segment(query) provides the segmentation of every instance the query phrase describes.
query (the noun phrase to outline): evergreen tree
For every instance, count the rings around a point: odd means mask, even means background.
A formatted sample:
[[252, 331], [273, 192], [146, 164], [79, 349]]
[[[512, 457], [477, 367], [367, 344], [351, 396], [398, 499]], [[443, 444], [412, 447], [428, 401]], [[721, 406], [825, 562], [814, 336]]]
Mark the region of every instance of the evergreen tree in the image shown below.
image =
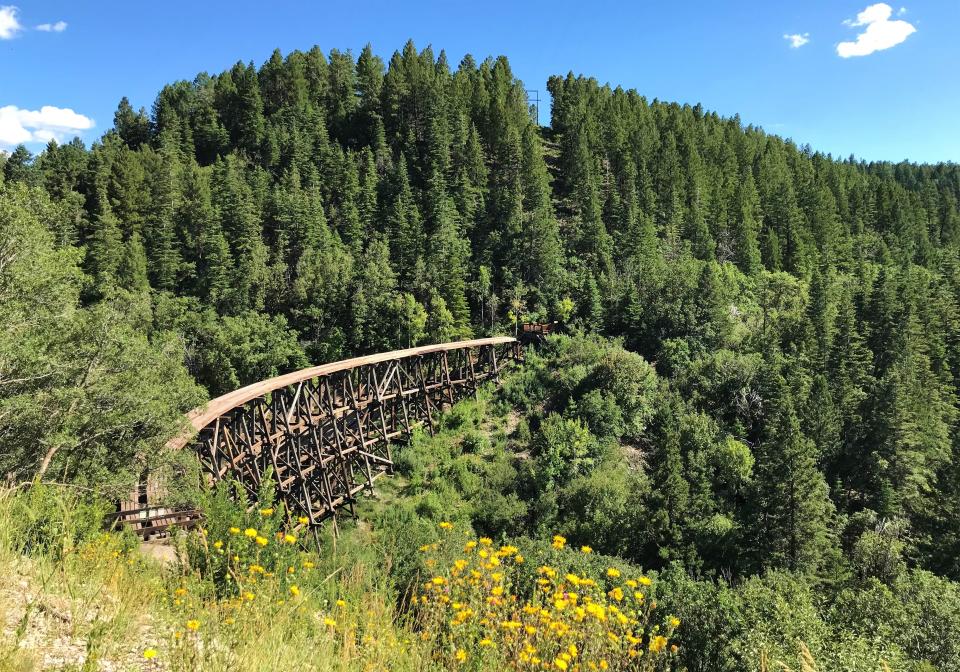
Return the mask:
[[797, 571], [812, 572], [822, 570], [830, 555], [832, 544], [830, 525], [833, 514], [833, 506], [828, 497], [826, 483], [817, 468], [816, 448], [813, 442], [804, 436], [791, 397], [787, 394], [775, 400], [774, 414], [765, 437], [755, 452], [754, 490], [750, 527], [750, 547], [756, 549], [758, 568], [786, 568]]
[[[749, 275], [755, 274], [761, 268], [761, 259], [757, 232], [760, 219], [759, 206], [759, 197], [756, 190], [752, 174], [748, 173], [738, 187], [732, 220], [734, 248], [735, 247], [734, 259], [739, 268], [745, 273]], [[779, 253], [772, 248], [776, 247], [772, 245], [767, 255], [768, 259], [767, 267], [775, 271], [779, 266]]]

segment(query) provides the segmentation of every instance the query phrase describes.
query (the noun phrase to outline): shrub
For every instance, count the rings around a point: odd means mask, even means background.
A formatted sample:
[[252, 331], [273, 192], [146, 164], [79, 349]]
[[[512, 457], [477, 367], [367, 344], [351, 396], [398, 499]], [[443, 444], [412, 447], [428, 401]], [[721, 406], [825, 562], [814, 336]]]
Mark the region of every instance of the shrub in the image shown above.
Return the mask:
[[533, 581], [525, 567], [526, 559], [516, 546], [495, 547], [489, 538], [471, 539], [454, 531], [451, 523], [441, 523], [442, 539], [421, 547], [431, 572], [413, 597], [417, 627], [423, 640], [429, 642], [436, 658], [450, 667], [468, 670], [510, 669], [591, 670], [666, 670], [674, 663], [678, 648], [670, 642], [680, 621], [657, 610], [656, 600], [650, 597], [652, 580], [644, 576], [626, 576], [619, 568], [610, 567], [595, 577], [558, 569], [575, 557], [592, 555], [588, 546], [578, 552], [567, 549], [564, 537], [554, 537], [551, 553], [556, 561], [538, 566]]

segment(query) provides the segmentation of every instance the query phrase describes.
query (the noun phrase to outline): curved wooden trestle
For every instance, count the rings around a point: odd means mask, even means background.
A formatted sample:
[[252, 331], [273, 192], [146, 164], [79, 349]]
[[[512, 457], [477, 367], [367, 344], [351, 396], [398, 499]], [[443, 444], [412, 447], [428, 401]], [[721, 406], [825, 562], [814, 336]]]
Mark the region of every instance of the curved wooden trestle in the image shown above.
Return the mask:
[[[413, 348], [345, 360], [298, 371], [244, 387], [220, 397], [188, 414], [193, 430], [169, 442], [167, 448], [178, 449], [193, 445], [205, 470], [214, 482], [227, 478], [235, 479], [254, 497], [269, 473], [279, 497], [294, 515], [306, 517], [315, 526], [345, 508], [352, 516], [357, 495], [364, 490], [371, 490], [375, 479], [393, 468], [392, 442], [407, 439], [414, 427], [425, 424], [432, 434], [437, 412], [474, 393], [487, 380], [498, 380], [502, 366], [523, 360], [523, 346], [512, 337], [497, 337]], [[156, 520], [143, 520], [142, 514], [137, 522], [156, 532]], [[132, 509], [143, 512], [142, 504]]]

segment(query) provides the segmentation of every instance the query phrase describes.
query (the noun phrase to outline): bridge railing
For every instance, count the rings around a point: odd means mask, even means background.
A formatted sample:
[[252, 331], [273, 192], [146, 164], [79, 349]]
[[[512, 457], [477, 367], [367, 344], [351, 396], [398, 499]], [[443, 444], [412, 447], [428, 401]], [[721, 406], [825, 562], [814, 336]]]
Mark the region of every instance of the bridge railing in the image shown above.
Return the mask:
[[[393, 468], [392, 442], [407, 439], [415, 427], [425, 425], [432, 434], [437, 412], [472, 394], [486, 380], [498, 380], [502, 367], [523, 360], [522, 344], [512, 337], [496, 337], [420, 347], [365, 356], [308, 368], [249, 385], [217, 398], [187, 415], [192, 429], [167, 443], [169, 449], [195, 448], [206, 473], [215, 482], [228, 477], [239, 481], [252, 497], [257, 495], [268, 474], [290, 513], [316, 525], [344, 510], [353, 515], [357, 495], [363, 490], [372, 491], [374, 479]], [[118, 520], [154, 534], [165, 524], [183, 525], [182, 519], [150, 502], [150, 486], [145, 500], [121, 503]], [[154, 485], [154, 500], [161, 489]]]

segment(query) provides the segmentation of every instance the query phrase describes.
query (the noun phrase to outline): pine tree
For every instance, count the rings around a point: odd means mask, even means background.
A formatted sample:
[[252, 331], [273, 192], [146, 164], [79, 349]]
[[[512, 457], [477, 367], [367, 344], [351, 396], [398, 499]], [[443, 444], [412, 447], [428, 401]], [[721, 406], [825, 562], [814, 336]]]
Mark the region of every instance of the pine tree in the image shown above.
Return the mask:
[[551, 308], [562, 292], [562, 252], [558, 225], [554, 215], [550, 198], [549, 179], [543, 157], [540, 139], [532, 125], [524, 129], [522, 174], [523, 192], [523, 224], [519, 239], [514, 244], [520, 255], [517, 261], [519, 277], [537, 292], [537, 303], [544, 307]]
[[114, 126], [122, 141], [131, 149], [138, 149], [150, 140], [150, 122], [143, 107], [139, 112], [135, 113], [127, 97], [125, 96], [121, 99], [114, 117]]
[[[739, 184], [736, 196], [736, 202], [732, 209], [733, 244], [735, 249], [734, 259], [738, 267], [746, 274], [753, 275], [761, 269], [761, 256], [757, 238], [760, 218], [759, 207], [759, 199], [752, 174], [748, 172], [746, 176]], [[767, 267], [773, 271], [779, 266], [779, 252], [774, 250], [772, 245], [767, 255], [768, 259]]]
[[[470, 313], [466, 298], [466, 281], [469, 246], [462, 234], [456, 209], [444, 190], [442, 178], [436, 173], [429, 183], [425, 206], [425, 223], [430, 233], [427, 239], [427, 257], [428, 273], [432, 287], [438, 292], [444, 303], [444, 310], [451, 314], [453, 332], [463, 336], [469, 333]], [[430, 299], [430, 311], [434, 310], [434, 300]]]
[[395, 172], [392, 202], [389, 206], [387, 214], [387, 222], [391, 240], [391, 258], [395, 263], [401, 289], [408, 290], [417, 282], [416, 269], [422, 258], [425, 240], [420, 213], [414, 201], [405, 161], [402, 155]]
[[823, 569], [832, 548], [831, 525], [833, 509], [822, 474], [818, 471], [816, 448], [813, 442], [802, 434], [792, 400], [788, 392], [773, 403], [774, 413], [764, 439], [756, 449], [751, 521], [751, 547], [757, 551], [757, 568], [786, 568], [794, 571], [813, 572]]
[[355, 158], [349, 154], [344, 162], [345, 168], [341, 187], [342, 191], [341, 201], [337, 212], [338, 216], [336, 229], [345, 245], [355, 254], [359, 253], [363, 246], [364, 227], [362, 222], [358, 205], [361, 199], [361, 190]]
[[97, 289], [101, 292], [106, 288], [117, 283], [119, 271], [124, 255], [124, 249], [120, 224], [110, 209], [108, 205], [104, 205], [103, 209], [98, 215], [93, 226], [93, 232], [89, 238], [87, 260], [87, 270], [94, 277]]
[[364, 147], [360, 156], [360, 164], [362, 168], [360, 191], [357, 202], [358, 215], [362, 226], [364, 240], [370, 240], [377, 230], [380, 224], [379, 217], [378, 194], [379, 177], [373, 153], [369, 147]]
[[183, 192], [183, 200], [178, 215], [182, 239], [187, 246], [184, 256], [191, 267], [191, 286], [196, 295], [216, 306], [228, 298], [232, 268], [232, 260], [225, 236], [212, 207], [209, 181], [204, 170], [195, 165], [186, 171]]
[[117, 274], [118, 284], [123, 287], [138, 292], [144, 292], [149, 291], [150, 287], [147, 274], [147, 259], [145, 250], [139, 233], [134, 232], [124, 245], [123, 255], [120, 262]]
[[160, 290], [171, 291], [175, 288], [183, 263], [178, 248], [174, 220], [176, 193], [176, 173], [178, 169], [176, 150], [164, 139], [160, 150], [147, 165], [147, 179], [146, 184], [149, 191], [148, 207], [144, 214], [144, 243], [146, 251], [148, 267], [148, 274], [152, 286]]
[[263, 113], [263, 104], [257, 72], [252, 63], [246, 66], [238, 62], [232, 69], [218, 78], [216, 88], [219, 109], [233, 146], [245, 153], [248, 158], [255, 160], [260, 159], [266, 132], [266, 125]]
[[263, 239], [260, 221], [260, 213], [254, 202], [252, 191], [241, 175], [245, 166], [239, 158], [233, 155], [215, 165], [212, 181], [212, 188], [217, 218], [234, 261], [229, 302], [231, 312], [238, 313], [247, 309], [261, 310], [264, 305], [267, 280], [267, 265], [269, 254]]
[[694, 256], [703, 260], [713, 260], [716, 249], [716, 244], [707, 225], [699, 198], [692, 202], [687, 215], [687, 236], [691, 243]]

